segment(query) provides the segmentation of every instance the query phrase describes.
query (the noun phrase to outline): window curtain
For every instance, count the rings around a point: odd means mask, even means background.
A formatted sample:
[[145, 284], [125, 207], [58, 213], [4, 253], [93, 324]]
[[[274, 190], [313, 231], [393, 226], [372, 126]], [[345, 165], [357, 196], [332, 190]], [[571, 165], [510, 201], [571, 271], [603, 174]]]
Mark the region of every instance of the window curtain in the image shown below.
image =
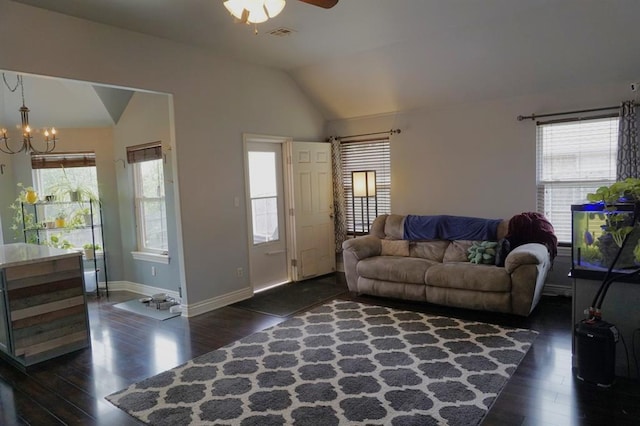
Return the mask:
[[620, 111], [617, 164], [617, 180], [623, 180], [627, 178], [640, 178], [640, 147], [638, 146], [636, 106], [634, 101], [627, 101], [622, 104]]
[[345, 200], [344, 189], [342, 179], [342, 165], [340, 141], [336, 137], [330, 138], [332, 154], [332, 174], [333, 186], [334, 218], [335, 240], [335, 247], [336, 253], [342, 253], [342, 244], [347, 238], [347, 224], [345, 210]]

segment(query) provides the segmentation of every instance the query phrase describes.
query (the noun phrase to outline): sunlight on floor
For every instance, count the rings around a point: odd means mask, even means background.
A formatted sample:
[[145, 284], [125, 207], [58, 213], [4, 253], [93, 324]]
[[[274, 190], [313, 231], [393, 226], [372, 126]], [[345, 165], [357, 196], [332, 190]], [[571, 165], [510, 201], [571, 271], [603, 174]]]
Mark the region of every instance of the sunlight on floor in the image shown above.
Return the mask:
[[289, 283], [291, 281], [285, 281], [283, 282], [277, 283], [264, 288], [259, 289], [254, 291], [255, 294], [263, 292]]
[[154, 364], [156, 373], [159, 373], [168, 369], [175, 367], [179, 364], [179, 358], [178, 349], [176, 341], [159, 334], [154, 334], [153, 339], [153, 344]]

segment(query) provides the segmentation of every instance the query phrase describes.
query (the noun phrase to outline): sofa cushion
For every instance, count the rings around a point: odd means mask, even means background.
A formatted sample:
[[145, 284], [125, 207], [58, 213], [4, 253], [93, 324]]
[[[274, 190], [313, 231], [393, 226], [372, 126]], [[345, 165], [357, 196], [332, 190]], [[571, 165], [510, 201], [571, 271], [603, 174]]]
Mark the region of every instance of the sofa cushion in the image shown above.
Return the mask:
[[400, 240], [404, 238], [404, 225], [405, 215], [389, 214], [386, 219], [384, 228], [384, 232], [387, 238]]
[[472, 245], [475, 241], [463, 240], [455, 240], [450, 242], [444, 254], [443, 261], [444, 263], [449, 262], [468, 262], [468, 250]]
[[495, 312], [501, 312], [510, 313], [512, 305], [512, 294], [509, 292], [480, 292], [471, 290], [430, 286], [425, 286], [425, 293], [427, 302], [448, 306], [471, 309], [485, 310]]
[[410, 256], [422, 258], [438, 262], [443, 262], [444, 254], [450, 242], [445, 240], [433, 240], [431, 241], [421, 241], [411, 242], [409, 247], [410, 251]]
[[404, 283], [425, 285], [425, 271], [437, 263], [425, 259], [409, 257], [385, 256], [377, 256], [364, 259], [357, 263], [357, 272], [359, 276], [376, 280]]
[[427, 270], [426, 279], [427, 286], [445, 287], [490, 292], [511, 292], [511, 279], [509, 274], [504, 268], [500, 268], [492, 265], [483, 265], [473, 264], [469, 262], [452, 262], [448, 263], [435, 264]]
[[426, 301], [426, 290], [427, 286], [423, 285], [410, 284], [398, 282], [381, 281], [369, 278], [359, 277], [358, 280], [358, 292], [366, 294], [371, 294], [384, 297], [396, 298], [405, 300]]
[[381, 256], [401, 256], [405, 257], [409, 256], [409, 241], [405, 240], [393, 240], [381, 239]]

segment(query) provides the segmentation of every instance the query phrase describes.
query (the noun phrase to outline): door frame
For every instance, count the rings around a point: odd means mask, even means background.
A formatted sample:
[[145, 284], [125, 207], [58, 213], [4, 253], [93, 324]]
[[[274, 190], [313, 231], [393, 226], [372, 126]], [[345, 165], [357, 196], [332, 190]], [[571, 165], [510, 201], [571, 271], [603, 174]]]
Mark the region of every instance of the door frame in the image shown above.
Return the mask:
[[247, 238], [248, 264], [249, 268], [248, 275], [249, 283], [254, 293], [254, 285], [252, 281], [254, 274], [252, 270], [252, 232], [253, 227], [251, 211], [249, 170], [248, 159], [248, 144], [251, 143], [279, 144], [282, 151], [282, 173], [284, 205], [284, 216], [286, 239], [285, 237], [286, 253], [287, 275], [288, 282], [292, 282], [294, 275], [292, 260], [295, 253], [295, 241], [292, 211], [293, 207], [293, 180], [291, 168], [291, 145], [293, 141], [292, 137], [276, 136], [247, 133], [243, 133], [243, 154], [245, 189], [245, 203], [246, 207], [245, 211], [247, 222]]

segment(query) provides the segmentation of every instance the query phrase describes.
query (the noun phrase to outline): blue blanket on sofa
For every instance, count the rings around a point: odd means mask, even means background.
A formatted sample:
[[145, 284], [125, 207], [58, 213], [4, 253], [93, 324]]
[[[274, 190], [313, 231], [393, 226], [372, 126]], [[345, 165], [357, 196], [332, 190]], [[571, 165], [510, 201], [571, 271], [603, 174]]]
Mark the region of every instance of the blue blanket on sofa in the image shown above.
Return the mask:
[[470, 217], [444, 215], [428, 216], [406, 215], [404, 225], [404, 239], [409, 240], [427, 240], [431, 239], [454, 240], [497, 241], [497, 228], [502, 219], [489, 219]]

